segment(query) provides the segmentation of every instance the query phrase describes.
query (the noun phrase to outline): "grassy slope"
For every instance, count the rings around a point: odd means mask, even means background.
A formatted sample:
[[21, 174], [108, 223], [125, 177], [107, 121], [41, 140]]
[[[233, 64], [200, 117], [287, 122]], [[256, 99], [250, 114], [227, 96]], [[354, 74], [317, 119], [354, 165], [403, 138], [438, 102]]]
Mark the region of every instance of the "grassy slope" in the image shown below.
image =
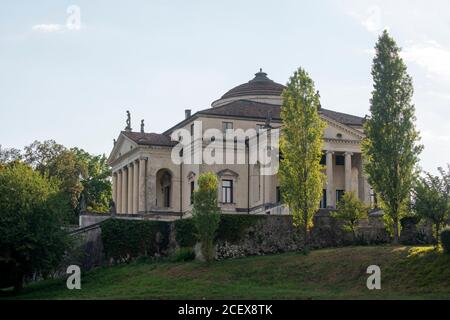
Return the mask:
[[[313, 251], [307, 256], [295, 253], [221, 261], [213, 263], [209, 268], [199, 262], [177, 263], [138, 263], [98, 269], [82, 275], [82, 290], [67, 290], [63, 280], [54, 280], [44, 281], [30, 286], [17, 298], [32, 299], [197, 299], [205, 298], [216, 299], [224, 298], [233, 299], [407, 299], [435, 298], [440, 299], [450, 299], [450, 256], [435, 251], [430, 247], [402, 247], [381, 246], [377, 247], [354, 247]], [[373, 263], [381, 267], [382, 290], [369, 291], [366, 287], [366, 268]], [[3, 297], [9, 297], [3, 292]]]

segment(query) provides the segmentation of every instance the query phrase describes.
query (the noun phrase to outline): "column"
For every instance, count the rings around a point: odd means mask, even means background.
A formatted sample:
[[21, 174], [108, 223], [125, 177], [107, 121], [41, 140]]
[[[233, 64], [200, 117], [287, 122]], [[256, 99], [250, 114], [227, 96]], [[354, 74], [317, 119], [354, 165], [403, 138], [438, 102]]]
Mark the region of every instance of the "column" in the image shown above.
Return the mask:
[[328, 150], [326, 153], [326, 165], [327, 185], [327, 206], [330, 207], [335, 207], [335, 194], [333, 176], [333, 156], [334, 152]]
[[139, 172], [138, 167], [138, 162], [136, 161], [134, 162], [133, 171], [133, 213], [136, 214], [138, 213], [138, 199], [139, 193], [138, 176]]
[[127, 213], [129, 214], [133, 213], [133, 167], [134, 169], [133, 164], [129, 164], [128, 167], [128, 190], [127, 209]]
[[156, 168], [152, 169], [151, 162], [152, 161], [147, 161], [146, 183], [146, 211], [150, 211], [157, 207], [156, 206]]
[[115, 171], [112, 175], [112, 198], [113, 202], [117, 205], [117, 174]]
[[128, 171], [126, 167], [125, 166], [122, 170], [122, 198], [121, 209], [121, 213], [127, 213], [127, 194], [128, 190], [127, 189], [128, 175]]
[[122, 170], [118, 170], [117, 173], [117, 179], [116, 196], [117, 200], [116, 205], [116, 209], [117, 213], [122, 213]]
[[138, 186], [139, 193], [138, 198], [139, 196], [138, 212], [145, 212], [146, 210], [146, 175], [145, 177], [146, 169], [146, 158], [141, 158], [139, 161], [139, 188]]
[[352, 190], [352, 157], [353, 153], [351, 152], [345, 152], [345, 191], [347, 192], [351, 192]]

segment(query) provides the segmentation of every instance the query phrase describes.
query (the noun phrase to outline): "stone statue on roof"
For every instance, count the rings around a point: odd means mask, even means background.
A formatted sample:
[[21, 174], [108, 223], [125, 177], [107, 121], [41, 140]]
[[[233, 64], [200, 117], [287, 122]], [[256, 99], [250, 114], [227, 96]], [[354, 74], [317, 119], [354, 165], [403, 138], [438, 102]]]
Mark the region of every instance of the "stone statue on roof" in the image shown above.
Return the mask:
[[127, 117], [125, 131], [129, 131], [130, 132], [132, 131], [131, 124], [131, 116], [130, 111], [127, 110], [126, 113], [127, 113]]

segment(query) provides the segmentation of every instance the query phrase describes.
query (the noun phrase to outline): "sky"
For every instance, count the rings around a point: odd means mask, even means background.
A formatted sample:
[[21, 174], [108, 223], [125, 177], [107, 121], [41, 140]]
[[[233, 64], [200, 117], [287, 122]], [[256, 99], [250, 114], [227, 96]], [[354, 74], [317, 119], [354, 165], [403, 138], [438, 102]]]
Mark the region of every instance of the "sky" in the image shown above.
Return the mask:
[[420, 167], [435, 174], [437, 167], [450, 163], [450, 2], [446, 0], [426, 0], [367, 1], [355, 0], [265, 1], [155, 0], [145, 1], [59, 0], [47, 1], [1, 0], [0, 5], [0, 144], [4, 147], [22, 148], [35, 140], [53, 139], [69, 147], [77, 146], [95, 154], [110, 153], [114, 140], [125, 126], [126, 110], [130, 110], [133, 130], [139, 130], [140, 119], [144, 119], [146, 132], [162, 132], [183, 119], [185, 109], [202, 110], [234, 86], [249, 81], [261, 67], [273, 81], [285, 84], [292, 73], [300, 66], [306, 69], [314, 80], [324, 108], [362, 116], [368, 114], [372, 87], [371, 70], [375, 42], [383, 29], [387, 29], [402, 48], [402, 55], [414, 80], [417, 124], [425, 148], [421, 155]]

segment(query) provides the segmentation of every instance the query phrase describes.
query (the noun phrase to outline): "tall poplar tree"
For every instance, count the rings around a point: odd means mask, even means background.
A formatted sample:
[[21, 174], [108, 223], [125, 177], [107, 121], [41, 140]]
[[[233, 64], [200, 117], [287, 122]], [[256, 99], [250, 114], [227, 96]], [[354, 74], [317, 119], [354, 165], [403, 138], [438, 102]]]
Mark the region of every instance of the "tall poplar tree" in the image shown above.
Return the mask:
[[318, 211], [319, 204], [322, 194], [324, 176], [320, 162], [322, 151], [322, 140], [325, 124], [321, 119], [318, 112], [320, 108], [319, 96], [315, 90], [313, 81], [304, 69], [299, 68], [290, 79], [282, 95], [283, 101], [281, 109], [281, 115], [283, 130], [280, 140], [280, 148], [282, 155], [279, 173], [280, 183], [283, 200], [292, 212], [294, 225], [300, 228], [303, 234], [306, 246], [308, 241], [308, 231], [312, 224], [314, 214]]
[[376, 54], [373, 61], [372, 72], [374, 88], [370, 102], [370, 109], [371, 115], [367, 119], [364, 126], [366, 135], [363, 145], [363, 152], [366, 160], [365, 169], [371, 185], [381, 201], [382, 207], [385, 211], [387, 220], [392, 226], [394, 243], [398, 243], [399, 235], [399, 221], [406, 209], [416, 171], [415, 169], [422, 146], [418, 144], [419, 134], [415, 127], [415, 108], [411, 101], [413, 90], [412, 78], [408, 75], [406, 66], [400, 55], [400, 48], [385, 30], [379, 38], [375, 48]]

